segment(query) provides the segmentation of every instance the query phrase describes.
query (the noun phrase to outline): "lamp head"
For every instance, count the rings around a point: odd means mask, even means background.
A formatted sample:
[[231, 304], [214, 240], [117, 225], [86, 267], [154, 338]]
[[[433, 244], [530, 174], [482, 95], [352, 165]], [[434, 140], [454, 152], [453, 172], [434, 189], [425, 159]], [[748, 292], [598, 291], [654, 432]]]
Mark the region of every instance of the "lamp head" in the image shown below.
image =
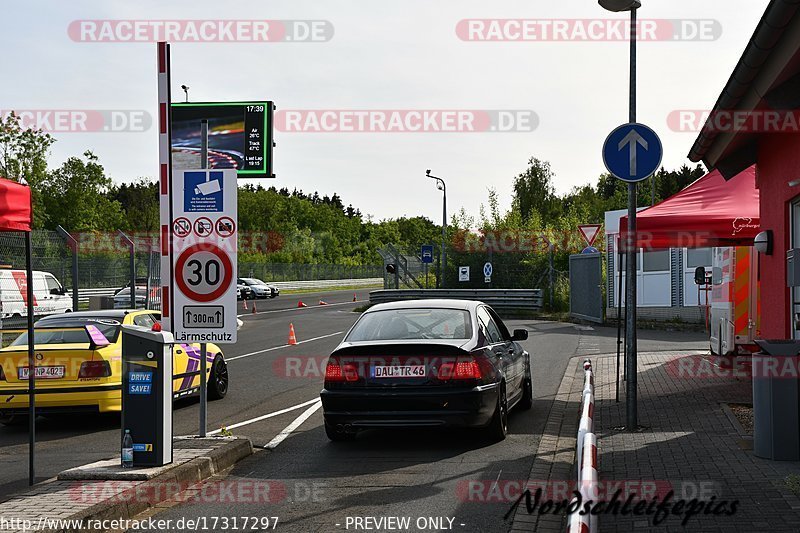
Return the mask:
[[641, 0], [598, 0], [599, 4], [605, 9], [609, 11], [616, 12], [630, 11], [631, 10], [641, 8]]
[[429, 170], [428, 168], [426, 171], [426, 176], [430, 176], [431, 172], [430, 168]]

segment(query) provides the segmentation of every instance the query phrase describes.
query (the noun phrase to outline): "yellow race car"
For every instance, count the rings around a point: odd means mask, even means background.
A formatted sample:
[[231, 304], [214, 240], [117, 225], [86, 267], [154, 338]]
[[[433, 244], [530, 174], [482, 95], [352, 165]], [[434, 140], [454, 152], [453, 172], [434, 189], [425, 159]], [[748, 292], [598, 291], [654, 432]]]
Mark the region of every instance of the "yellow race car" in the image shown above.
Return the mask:
[[[104, 413], [121, 411], [121, 388], [122, 374], [120, 326], [130, 324], [151, 328], [159, 319], [158, 311], [138, 310], [102, 310], [53, 315], [38, 320], [35, 325], [36, 408], [37, 414], [48, 415], [70, 412]], [[7, 347], [0, 349], [0, 423], [7, 425], [22, 422], [28, 414], [28, 370], [27, 332], [20, 335]], [[178, 398], [198, 394], [200, 386], [200, 350], [198, 344], [175, 344], [173, 351], [173, 397]], [[228, 392], [228, 371], [222, 350], [216, 345], [207, 343], [207, 391], [209, 400], [222, 399]], [[98, 343], [97, 331], [102, 334]]]

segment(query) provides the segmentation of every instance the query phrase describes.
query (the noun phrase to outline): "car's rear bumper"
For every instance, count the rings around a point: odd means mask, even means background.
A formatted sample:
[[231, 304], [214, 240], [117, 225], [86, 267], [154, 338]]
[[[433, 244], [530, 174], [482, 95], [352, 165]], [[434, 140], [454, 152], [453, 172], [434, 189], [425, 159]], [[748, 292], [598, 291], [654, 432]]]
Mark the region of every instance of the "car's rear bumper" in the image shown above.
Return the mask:
[[489, 424], [494, 413], [497, 402], [497, 384], [465, 389], [433, 390], [340, 390], [322, 390], [321, 397], [325, 421], [331, 425], [349, 425], [355, 428], [422, 427], [431, 426], [454, 427], [483, 427]]
[[[121, 385], [117, 384], [90, 386], [76, 384], [58, 388], [44, 387], [36, 391], [36, 399], [35, 404], [38, 413], [43, 414], [50, 412], [62, 412], [71, 410], [97, 412], [121, 412]], [[27, 411], [29, 403], [25, 384], [20, 384], [20, 387], [13, 390], [8, 387], [0, 388], [0, 416], [14, 412]]]

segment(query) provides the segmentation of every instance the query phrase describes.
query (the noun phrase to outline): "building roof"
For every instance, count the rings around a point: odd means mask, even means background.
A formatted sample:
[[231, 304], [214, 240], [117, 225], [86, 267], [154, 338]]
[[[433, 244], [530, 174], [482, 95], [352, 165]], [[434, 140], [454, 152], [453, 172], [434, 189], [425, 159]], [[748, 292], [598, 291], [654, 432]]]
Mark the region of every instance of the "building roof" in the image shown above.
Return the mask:
[[[800, 108], [800, 5], [800, 0], [771, 0], [743, 54], [712, 110], [711, 117], [720, 112], [740, 111], [745, 112], [768, 109], [787, 110]], [[695, 162], [703, 161], [709, 169], [718, 168], [726, 179], [730, 179], [756, 162], [756, 144], [759, 133], [749, 132], [721, 131], [714, 127], [711, 120], [707, 120], [689, 153], [689, 159]]]

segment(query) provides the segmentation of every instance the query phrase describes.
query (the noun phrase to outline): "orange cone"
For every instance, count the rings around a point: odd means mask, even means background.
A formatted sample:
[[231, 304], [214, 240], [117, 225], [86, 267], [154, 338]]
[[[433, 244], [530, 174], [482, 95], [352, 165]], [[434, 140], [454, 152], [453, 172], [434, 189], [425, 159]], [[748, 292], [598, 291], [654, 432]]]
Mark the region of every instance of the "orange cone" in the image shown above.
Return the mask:
[[323, 301], [324, 300], [319, 300], [319, 305], [328, 305], [327, 302]]
[[297, 307], [299, 308], [303, 308], [308, 306], [301, 301], [299, 301]]
[[243, 298], [243, 310], [247, 311], [248, 310], [247, 299], [245, 298]]
[[287, 345], [296, 345], [297, 341], [294, 328], [292, 323], [290, 323], [289, 336]]
[[256, 302], [254, 301], [251, 312], [252, 314], [256, 314], [257, 313], [257, 309]]
[[353, 295], [353, 300], [351, 301], [356, 302], [357, 302], [357, 297], [355, 292]]

